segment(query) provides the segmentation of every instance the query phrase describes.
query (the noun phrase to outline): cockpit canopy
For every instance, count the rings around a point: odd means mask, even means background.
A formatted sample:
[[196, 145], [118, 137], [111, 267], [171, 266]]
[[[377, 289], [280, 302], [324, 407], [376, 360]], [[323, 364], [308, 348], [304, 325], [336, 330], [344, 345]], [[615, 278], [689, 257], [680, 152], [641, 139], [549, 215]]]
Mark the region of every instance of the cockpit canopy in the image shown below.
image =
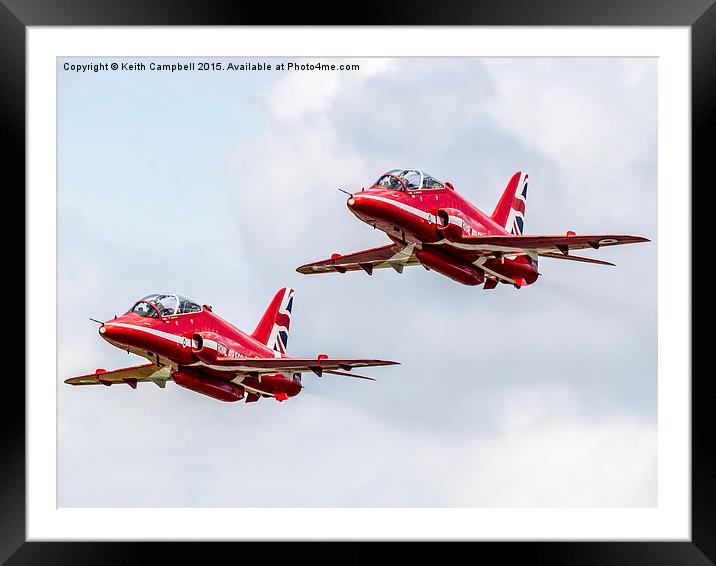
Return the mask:
[[190, 299], [174, 294], [151, 294], [136, 302], [129, 312], [137, 314], [141, 316], [156, 318], [172, 316], [179, 314], [184, 314], [202, 311], [202, 307]]
[[375, 185], [391, 189], [404, 191], [407, 190], [432, 189], [439, 189], [444, 188], [444, 184], [425, 172], [414, 169], [394, 169], [384, 174], [376, 181]]

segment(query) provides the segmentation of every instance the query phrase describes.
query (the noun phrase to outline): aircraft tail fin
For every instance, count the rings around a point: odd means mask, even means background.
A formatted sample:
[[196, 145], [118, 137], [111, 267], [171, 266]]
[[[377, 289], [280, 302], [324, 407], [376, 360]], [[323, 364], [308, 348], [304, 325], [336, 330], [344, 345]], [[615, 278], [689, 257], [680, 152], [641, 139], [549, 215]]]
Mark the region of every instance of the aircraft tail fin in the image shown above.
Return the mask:
[[511, 177], [491, 217], [497, 223], [513, 235], [522, 235], [524, 230], [527, 194], [528, 175], [524, 172], [518, 171]]
[[294, 290], [290, 288], [282, 288], [277, 292], [258, 324], [252, 335], [254, 339], [266, 345], [278, 354], [286, 354], [286, 352], [293, 302]]

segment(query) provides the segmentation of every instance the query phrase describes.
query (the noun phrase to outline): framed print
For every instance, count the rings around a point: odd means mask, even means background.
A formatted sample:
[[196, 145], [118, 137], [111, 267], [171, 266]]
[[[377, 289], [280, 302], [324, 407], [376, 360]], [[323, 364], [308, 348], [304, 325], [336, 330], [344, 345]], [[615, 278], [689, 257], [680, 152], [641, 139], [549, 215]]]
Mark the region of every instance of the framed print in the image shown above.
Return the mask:
[[[7, 379], [13, 410], [6, 413], [2, 559], [14, 563], [79, 560], [126, 562], [140, 541], [357, 542], [356, 559], [375, 554], [379, 542], [471, 542], [508, 556], [552, 563], [709, 563], [714, 560], [713, 444], [708, 423], [709, 381], [691, 371], [691, 189], [707, 171], [705, 133], [712, 123], [715, 8], [708, 2], [654, 5], [647, 11], [633, 3], [553, 3], [546, 9], [454, 4], [376, 8], [361, 25], [277, 25], [256, 7], [157, 3], [129, 12], [126, 4], [4, 2], [2, 9], [6, 167], [26, 189], [25, 382]], [[206, 546], [183, 546], [178, 552], [198, 558]], [[313, 547], [291, 544], [288, 553], [314, 555]], [[445, 553], [441, 546], [415, 546], [420, 553]]]

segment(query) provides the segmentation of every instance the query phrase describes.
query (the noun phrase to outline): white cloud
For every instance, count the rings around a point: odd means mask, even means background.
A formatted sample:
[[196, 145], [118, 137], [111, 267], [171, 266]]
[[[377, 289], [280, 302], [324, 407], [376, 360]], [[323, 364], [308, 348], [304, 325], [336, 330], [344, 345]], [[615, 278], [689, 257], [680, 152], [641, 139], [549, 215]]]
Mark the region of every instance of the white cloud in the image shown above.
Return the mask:
[[446, 475], [451, 480], [444, 482], [446, 498], [455, 506], [546, 507], [579, 507], [656, 506], [656, 432], [654, 427], [627, 415], [614, 415], [604, 420], [591, 421], [582, 417], [584, 406], [566, 390], [534, 387], [507, 392], [501, 427], [497, 434], [464, 442], [441, 441], [422, 455], [420, 469], [434, 475]]
[[569, 189], [576, 191], [604, 173], [608, 174], [612, 182], [622, 186], [633, 180], [629, 170], [655, 150], [653, 134], [656, 116], [655, 96], [644, 98], [643, 90], [631, 88], [649, 72], [654, 72], [653, 61], [635, 60], [621, 61], [616, 65], [598, 61], [583, 64], [578, 61], [544, 60], [532, 63], [524, 60], [491, 60], [486, 65], [496, 87], [487, 104], [487, 111], [501, 127], [527, 147], [557, 163]]
[[299, 118], [308, 113], [314, 113], [326, 109], [335, 96], [338, 89], [340, 77], [335, 73], [317, 73], [311, 74], [303, 72], [299, 72], [283, 78], [280, 82], [267, 97], [267, 106], [272, 117], [279, 120], [294, 118]]
[[[345, 97], [367, 80], [391, 69], [390, 62], [376, 60], [367, 65], [363, 63], [361, 72], [326, 73], [313, 71], [288, 74], [277, 81], [267, 93], [264, 105], [268, 115], [258, 135], [238, 140], [233, 152], [231, 166], [237, 210], [244, 240], [258, 255], [271, 256], [280, 251], [286, 257], [298, 257], [308, 249], [317, 249], [328, 233], [341, 231], [345, 219], [340, 216], [340, 208], [345, 200], [337, 188], [356, 186], [365, 180], [366, 161], [348, 144], [345, 137], [332, 123], [328, 110], [338, 95]], [[258, 230], [247, 219], [259, 219], [262, 229]]]
[[[65, 398], [65, 407], [76, 412], [72, 423], [61, 428], [63, 458], [82, 459], [87, 465], [72, 469], [73, 477], [61, 477], [68, 489], [62, 493], [61, 505], [136, 506], [208, 505], [213, 506], [454, 506], [473, 507], [506, 506], [652, 506], [656, 504], [655, 430], [624, 414], [604, 421], [583, 418], [583, 407], [564, 390], [537, 387], [506, 391], [500, 402], [507, 408], [496, 432], [465, 436], [433, 426], [428, 432], [385, 420], [338, 398], [317, 397], [309, 392], [301, 402], [247, 406], [218, 404], [169, 384], [164, 392], [148, 385], [135, 391], [124, 388], [71, 391]], [[110, 394], [123, 406], [121, 429], [104, 419], [99, 404]], [[223, 438], [218, 445], [207, 434], [208, 426]], [[177, 407], [184, 412], [181, 420], [173, 416]], [[95, 472], [95, 462], [101, 462], [102, 474]], [[69, 436], [83, 439], [68, 445]], [[147, 481], [153, 485], [149, 492], [143, 488]]]
[[307, 115], [314, 115], [327, 110], [339, 94], [346, 95], [351, 88], [359, 86], [365, 80], [389, 71], [393, 65], [390, 59], [377, 59], [357, 61], [350, 59], [342, 59], [339, 64], [332, 60], [330, 64], [348, 65], [354, 63], [360, 65], [360, 69], [354, 71], [292, 70], [275, 83], [266, 94], [265, 105], [272, 120], [276, 121], [291, 120], [298, 120]]

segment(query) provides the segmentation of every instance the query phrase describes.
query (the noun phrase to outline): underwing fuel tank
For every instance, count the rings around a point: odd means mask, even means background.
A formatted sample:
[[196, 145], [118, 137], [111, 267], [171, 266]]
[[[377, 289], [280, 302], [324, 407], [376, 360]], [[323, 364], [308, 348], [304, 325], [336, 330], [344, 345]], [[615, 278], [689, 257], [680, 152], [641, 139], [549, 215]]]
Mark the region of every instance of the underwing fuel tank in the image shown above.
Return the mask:
[[436, 250], [428, 249], [423, 249], [414, 253], [422, 265], [456, 281], [470, 286], [481, 285], [484, 281], [484, 272], [471, 264], [463, 263]]
[[245, 393], [244, 388], [231, 382], [222, 380], [205, 374], [197, 375], [187, 370], [181, 370], [175, 372], [172, 376], [173, 381], [183, 387], [196, 392], [222, 401], [233, 402], [243, 399]]

